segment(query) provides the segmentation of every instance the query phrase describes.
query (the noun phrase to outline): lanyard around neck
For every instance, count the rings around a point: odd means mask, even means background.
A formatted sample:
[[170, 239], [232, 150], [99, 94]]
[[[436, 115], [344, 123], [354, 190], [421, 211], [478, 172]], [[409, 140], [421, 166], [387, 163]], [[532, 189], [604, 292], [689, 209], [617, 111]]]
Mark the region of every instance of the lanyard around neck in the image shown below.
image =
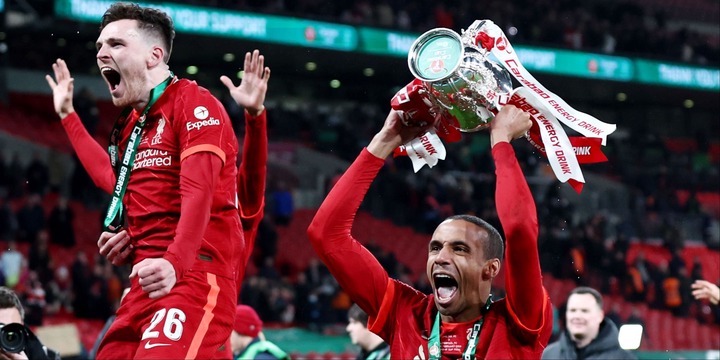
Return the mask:
[[111, 134], [109, 152], [113, 168], [117, 167], [117, 178], [115, 186], [113, 189], [111, 202], [108, 207], [104, 221], [104, 229], [107, 231], [118, 231], [123, 223], [123, 213], [124, 209], [122, 201], [128, 185], [130, 175], [135, 159], [135, 154], [139, 145], [147, 113], [160, 97], [172, 81], [174, 77], [172, 71], [169, 77], [160, 84], [151, 90], [148, 103], [140, 115], [134, 126], [129, 138], [122, 161], [118, 164], [118, 144], [120, 137], [121, 129], [120, 120], [127, 117], [131, 110], [130, 108], [124, 110], [115, 125]]
[[[483, 325], [484, 315], [489, 310], [492, 303], [492, 294], [491, 294], [482, 310], [483, 316], [474, 323], [466, 348], [463, 353], [463, 360], [470, 360], [474, 358], [475, 353], [477, 346], [478, 336]], [[432, 328], [428, 344], [429, 360], [437, 360], [441, 359], [440, 328], [441, 320], [439, 311], [438, 311]]]

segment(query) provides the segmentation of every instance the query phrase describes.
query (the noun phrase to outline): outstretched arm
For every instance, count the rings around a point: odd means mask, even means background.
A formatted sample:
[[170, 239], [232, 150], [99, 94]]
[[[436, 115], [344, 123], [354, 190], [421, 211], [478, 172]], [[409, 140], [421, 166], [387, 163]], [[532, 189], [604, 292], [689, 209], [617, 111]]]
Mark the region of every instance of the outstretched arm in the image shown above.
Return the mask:
[[52, 66], [55, 78], [46, 74], [46, 80], [53, 92], [54, 107], [78, 157], [86, 170], [97, 187], [108, 193], [112, 192], [116, 179], [107, 155], [105, 151], [86, 130], [74, 109], [72, 102], [73, 97], [74, 81], [64, 60], [58, 59]]
[[270, 76], [270, 69], [264, 66], [264, 56], [260, 55], [259, 50], [251, 52], [246, 53], [243, 67], [244, 75], [240, 85], [235, 86], [227, 76], [222, 76], [221, 80], [228, 89], [235, 102], [246, 110], [245, 116], [246, 130], [243, 147], [242, 158], [238, 173], [238, 195], [240, 204], [239, 208], [245, 234], [250, 250], [255, 238], [248, 238], [247, 234], [254, 234], [261, 218], [264, 205], [268, 143], [266, 126], [267, 122], [264, 104]]
[[510, 141], [523, 135], [532, 125], [528, 114], [513, 106], [505, 106], [491, 123], [491, 137], [492, 153], [496, 167], [496, 204], [498, 215], [506, 237], [506, 285], [507, 299], [510, 308], [522, 325], [529, 329], [539, 329], [542, 324], [546, 296], [543, 290], [537, 243], [538, 233], [538, 225], [536, 207], [531, 193], [511, 145]]
[[[245, 109], [245, 132], [241, 162], [238, 171], [237, 185], [239, 205], [238, 207], [246, 245], [245, 256], [238, 265], [238, 274], [242, 274], [253, 250], [258, 228], [264, 214], [266, 179], [268, 150], [267, 127], [267, 114], [264, 105], [270, 74], [270, 69], [264, 66], [264, 56], [260, 55], [259, 51], [255, 50], [252, 54], [246, 52], [243, 66], [244, 74], [241, 84], [237, 86], [226, 76], [222, 76], [221, 80], [228, 89], [235, 102]], [[242, 276], [238, 276], [238, 281], [242, 282]]]
[[409, 128], [402, 126], [397, 113], [391, 111], [382, 130], [378, 133], [343, 175], [330, 192], [318, 210], [308, 230], [308, 234], [315, 251], [344, 289], [356, 303], [372, 317], [377, 316], [387, 287], [388, 279], [387, 273], [372, 254], [351, 236], [351, 229], [356, 213], [371, 183], [384, 164], [384, 160], [397, 146], [418, 134], [422, 128]]

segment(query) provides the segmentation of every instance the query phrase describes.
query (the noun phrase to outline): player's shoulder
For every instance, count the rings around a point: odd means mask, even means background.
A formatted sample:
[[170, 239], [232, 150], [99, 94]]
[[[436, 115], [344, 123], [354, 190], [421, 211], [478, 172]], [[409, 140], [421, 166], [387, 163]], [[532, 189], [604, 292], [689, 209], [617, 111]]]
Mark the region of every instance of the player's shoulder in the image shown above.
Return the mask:
[[214, 97], [210, 91], [206, 88], [199, 85], [196, 81], [188, 79], [182, 78], [178, 78], [173, 85], [176, 89], [185, 93], [197, 93], [198, 95], [209, 96]]

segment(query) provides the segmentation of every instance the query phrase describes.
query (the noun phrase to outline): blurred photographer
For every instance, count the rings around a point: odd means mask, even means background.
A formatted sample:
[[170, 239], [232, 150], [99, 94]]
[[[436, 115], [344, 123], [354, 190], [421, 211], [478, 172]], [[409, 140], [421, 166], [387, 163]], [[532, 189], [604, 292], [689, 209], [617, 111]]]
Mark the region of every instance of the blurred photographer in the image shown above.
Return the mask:
[[59, 354], [43, 345], [37, 337], [33, 334], [31, 330], [24, 325], [24, 308], [16, 294], [11, 289], [4, 287], [0, 287], [0, 360], [11, 359], [11, 360], [34, 359], [60, 360]]

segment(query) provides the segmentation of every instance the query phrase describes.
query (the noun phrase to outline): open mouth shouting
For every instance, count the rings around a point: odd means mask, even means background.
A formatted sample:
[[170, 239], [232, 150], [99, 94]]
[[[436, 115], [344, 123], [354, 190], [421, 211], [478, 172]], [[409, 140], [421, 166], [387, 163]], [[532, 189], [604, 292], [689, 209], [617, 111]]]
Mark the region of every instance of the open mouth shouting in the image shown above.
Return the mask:
[[122, 80], [120, 73], [116, 70], [108, 66], [103, 66], [100, 70], [103, 77], [108, 85], [110, 93], [114, 97], [119, 97], [119, 90], [121, 86]]
[[433, 275], [433, 287], [435, 292], [435, 296], [439, 305], [446, 307], [450, 305], [453, 300], [458, 294], [458, 281], [451, 275], [446, 273], [440, 272], [435, 272]]

